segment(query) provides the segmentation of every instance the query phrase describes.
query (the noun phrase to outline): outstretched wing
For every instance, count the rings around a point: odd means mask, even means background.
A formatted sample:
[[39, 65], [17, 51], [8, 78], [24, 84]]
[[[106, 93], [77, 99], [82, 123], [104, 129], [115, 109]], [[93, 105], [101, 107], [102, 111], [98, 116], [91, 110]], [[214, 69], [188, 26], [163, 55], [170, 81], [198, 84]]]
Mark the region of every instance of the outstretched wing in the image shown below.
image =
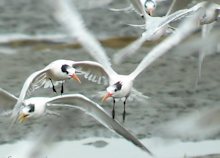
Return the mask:
[[17, 97], [16, 97], [12, 94], [1, 88], [0, 89], [0, 113], [10, 110], [12, 110], [17, 101]]
[[54, 8], [54, 15], [56, 19], [66, 30], [68, 34], [72, 37], [77, 39], [80, 43], [94, 59], [104, 66], [103, 67], [108, 74], [115, 74], [114, 70], [111, 68], [111, 64], [108, 57], [107, 56], [105, 51], [101, 45], [98, 41], [87, 29], [84, 25], [84, 23], [81, 17], [73, 6], [72, 8], [69, 0], [58, 0], [54, 1], [50, 0], [51, 2], [51, 6], [55, 7]]
[[104, 110], [101, 106], [84, 96], [79, 94], [72, 94], [70, 95], [65, 95], [52, 98], [48, 101], [47, 105], [50, 106], [59, 106], [76, 108], [86, 112], [88, 114], [95, 118], [98, 121], [106, 127], [115, 132], [134, 144], [138, 147], [147, 152], [150, 154], [152, 153], [137, 139], [137, 138], [126, 129], [122, 126], [116, 121], [111, 118]]
[[[178, 20], [187, 16], [191, 14], [196, 12], [199, 8], [199, 6], [198, 6], [190, 9], [188, 9], [180, 10], [168, 16], [159, 18], [157, 17], [152, 17], [150, 18], [146, 27], [146, 32], [142, 34], [142, 36], [126, 47], [124, 48], [114, 55], [113, 59], [114, 63], [118, 64], [122, 62], [128, 57], [136, 53], [137, 51], [142, 45], [146, 40], [151, 40], [156, 38], [156, 39], [158, 38], [157, 32], [160, 32], [166, 33], [166, 30], [162, 31], [162, 29], [167, 29], [163, 27], [167, 26], [170, 23], [174, 21]], [[159, 33], [159, 37], [163, 36]]]
[[15, 119], [17, 118], [17, 115], [20, 110], [20, 108], [26, 96], [26, 95], [30, 95], [32, 92], [41, 87], [45, 84], [47, 80], [46, 79], [47, 77], [46, 72], [50, 69], [47, 67], [43, 69], [35, 72], [33, 73], [28, 77], [23, 85], [23, 86], [18, 99], [17, 102], [14, 107], [12, 114], [12, 118]]
[[46, 72], [50, 69], [46, 67], [46, 68], [43, 69], [35, 72], [33, 73], [28, 77], [23, 85], [19, 98], [19, 100], [24, 100], [26, 96], [26, 95], [30, 95], [32, 92], [41, 87], [45, 84], [47, 76], [46, 73]]
[[85, 79], [90, 80], [88, 81], [94, 82], [98, 84], [101, 84], [108, 85], [109, 81], [109, 74], [107, 73], [102, 65], [96, 62], [90, 61], [76, 61], [78, 62], [74, 62], [73, 66], [76, 70], [77, 71], [83, 75]]
[[176, 1], [172, 8], [170, 12], [172, 13], [178, 10], [186, 8], [187, 8], [190, 4], [195, 3], [193, 4], [198, 3], [205, 1], [210, 2], [208, 3], [213, 3], [220, 4], [220, 1], [218, 0], [198, 0], [194, 1], [190, 0], [176, 0]]
[[194, 31], [198, 28], [198, 26], [197, 24], [199, 20], [199, 13], [196, 14], [196, 15], [190, 18], [185, 20], [181, 26], [170, 36], [162, 42], [155, 47], [151, 52], [147, 54], [138, 66], [130, 75], [133, 78], [137, 77], [141, 72], [153, 62], [168, 51], [179, 43], [187, 37]]

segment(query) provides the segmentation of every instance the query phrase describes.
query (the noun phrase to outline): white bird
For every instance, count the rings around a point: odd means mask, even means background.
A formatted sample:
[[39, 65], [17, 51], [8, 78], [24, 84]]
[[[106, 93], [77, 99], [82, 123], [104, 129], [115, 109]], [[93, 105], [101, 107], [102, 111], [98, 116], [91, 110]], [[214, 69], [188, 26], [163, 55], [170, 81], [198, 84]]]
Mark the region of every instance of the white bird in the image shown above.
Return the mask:
[[[201, 24], [202, 38], [207, 38], [208, 35], [212, 29], [215, 23], [218, 19], [218, 17], [220, 13], [220, 1], [218, 0], [210, 0], [208, 1], [206, 0], [209, 3], [208, 10], [207, 8], [204, 15], [201, 19]], [[205, 0], [194, 0], [193, 2], [190, 0], [182, 0], [180, 1], [174, 0], [172, 5], [169, 10], [169, 13], [172, 13], [178, 10], [185, 8], [187, 8], [189, 5], [201, 3], [199, 5], [205, 2], [201, 2]], [[201, 73], [202, 65], [205, 55], [210, 53], [210, 50], [208, 49], [203, 49], [203, 47], [199, 53], [198, 68], [198, 70], [195, 87], [197, 88], [198, 84], [199, 81], [201, 77]]]
[[[166, 1], [164, 0], [140, 0], [144, 6], [145, 7], [145, 11], [151, 16], [152, 16], [157, 7], [157, 4], [163, 1]], [[166, 16], [170, 14], [171, 10], [172, 10], [174, 5], [175, 5], [177, 0], [172, 0], [172, 2], [166, 14]], [[182, 10], [184, 8], [183, 6]]]
[[145, 10], [148, 14], [148, 15], [152, 16], [154, 11], [155, 11], [156, 8], [158, 3], [163, 2], [161, 1], [166, 1], [164, 0], [140, 0], [145, 9]]
[[[125, 12], [127, 11], [134, 10], [135, 12], [143, 17], [144, 17], [144, 15], [143, 11], [145, 11], [148, 15], [152, 16], [153, 13], [157, 6], [157, 3], [165, 0], [129, 0], [127, 1], [131, 4], [127, 7], [118, 9], [112, 8], [109, 9], [109, 10], [118, 12], [119, 11], [125, 11]], [[142, 7], [143, 5], [144, 10], [140, 9], [140, 7]]]
[[123, 62], [126, 58], [136, 53], [137, 51], [142, 45], [145, 41], [151, 40], [155, 40], [161, 38], [162, 36], [167, 34], [167, 32], [170, 32], [169, 25], [170, 22], [174, 21], [192, 14], [200, 10], [204, 10], [204, 12], [200, 12], [201, 14], [199, 18], [200, 22], [197, 22], [201, 24], [201, 25], [209, 23], [217, 20], [216, 18], [218, 17], [216, 13], [216, 9], [217, 11], [219, 7], [219, 5], [215, 4], [213, 4], [207, 8], [206, 7], [204, 2], [202, 2], [197, 4], [191, 8], [187, 9], [179, 10], [167, 16], [163, 17], [153, 17], [147, 16], [145, 26], [145, 31], [140, 38], [139, 38], [126, 47], [124, 48], [114, 55], [113, 60], [114, 64], [119, 64]]
[[83, 68], [84, 62], [86, 62], [88, 66], [91, 63], [96, 66], [95, 62], [85, 61], [80, 61], [64, 60], [57, 60], [52, 62], [44, 68], [31, 74], [26, 80], [23, 85], [22, 89], [20, 93], [19, 98], [14, 108], [13, 112], [12, 117], [16, 118], [17, 116], [17, 112], [18, 112], [21, 105], [27, 94], [28, 95], [29, 95], [34, 91], [39, 88], [44, 86], [44, 88], [52, 87], [53, 91], [56, 92], [55, 86], [61, 83], [61, 94], [63, 94], [64, 90], [64, 89], [63, 85], [65, 81], [72, 78], [81, 83], [79, 78], [78, 78], [77, 74], [81, 74], [82, 73], [75, 69], [82, 66]]
[[[34, 97], [24, 100], [23, 103], [22, 107], [19, 112], [19, 118], [18, 118], [20, 122], [23, 122], [29, 118], [38, 117], [45, 116], [43, 115], [50, 114], [57, 114], [52, 111], [48, 110], [48, 108], [53, 107], [60, 107], [75, 108], [79, 109], [83, 111], [94, 118], [103, 125], [112, 131], [120, 135], [144, 151], [150, 153], [148, 154], [152, 155], [151, 151], [146, 148], [135, 136], [122, 126], [118, 122], [114, 120], [106, 113], [102, 107], [88, 98], [80, 94], [70, 94], [68, 95], [58, 96], [50, 98], [48, 97]], [[0, 109], [12, 109], [18, 98], [6, 91], [0, 88]]]
[[114, 98], [113, 99], [113, 103], [112, 116], [114, 119], [115, 113], [115, 98], [125, 98], [124, 103], [123, 120], [125, 119], [125, 115], [126, 111], [125, 112], [126, 101], [130, 94], [132, 90], [133, 86], [133, 82], [138, 75], [148, 66], [161, 55], [166, 52], [185, 38], [191, 34], [196, 28], [195, 24], [196, 20], [192, 21], [193, 20], [187, 21], [185, 25], [180, 27], [179, 31], [178, 31], [172, 36], [167, 39], [152, 50], [141, 62], [138, 66], [131, 74], [127, 75], [121, 75], [115, 72], [112, 68], [104, 49], [103, 49], [98, 41], [93, 36], [84, 26], [84, 24], [80, 16], [76, 10], [70, 7], [71, 5], [69, 1], [65, 0], [57, 0], [56, 3], [51, 3], [51, 5], [54, 5], [55, 11], [54, 15], [58, 22], [65, 27], [69, 35], [73, 37], [78, 39], [81, 44], [93, 58], [97, 60], [102, 66], [99, 70], [104, 74], [105, 74], [108, 80], [108, 87], [106, 88], [107, 94], [103, 97], [103, 101], [110, 97]]

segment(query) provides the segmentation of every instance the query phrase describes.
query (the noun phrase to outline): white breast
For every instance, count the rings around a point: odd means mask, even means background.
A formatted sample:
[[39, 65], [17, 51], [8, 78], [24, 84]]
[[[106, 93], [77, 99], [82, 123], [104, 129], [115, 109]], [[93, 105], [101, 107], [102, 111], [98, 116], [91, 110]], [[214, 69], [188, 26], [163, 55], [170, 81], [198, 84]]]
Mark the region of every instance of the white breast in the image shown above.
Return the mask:
[[122, 86], [121, 90], [117, 91], [113, 96], [113, 97], [120, 98], [125, 97], [130, 95], [131, 90], [133, 86], [133, 80], [130, 79], [129, 76], [125, 75], [119, 75], [117, 80], [112, 81], [112, 84], [114, 84], [119, 81], [122, 82]]

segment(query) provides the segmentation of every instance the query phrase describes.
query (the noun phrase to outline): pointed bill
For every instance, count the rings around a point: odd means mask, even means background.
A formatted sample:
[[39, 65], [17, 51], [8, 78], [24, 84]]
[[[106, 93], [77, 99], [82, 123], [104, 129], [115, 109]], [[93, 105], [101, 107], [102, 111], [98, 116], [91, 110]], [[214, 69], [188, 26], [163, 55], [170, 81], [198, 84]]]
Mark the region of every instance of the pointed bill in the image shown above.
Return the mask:
[[111, 93], [107, 93], [104, 97], [103, 95], [102, 102], [105, 102], [108, 98], [112, 96], [112, 94]]
[[79, 78], [76, 74], [72, 74], [70, 77], [75, 80], [79, 82], [81, 85], [81, 82]]

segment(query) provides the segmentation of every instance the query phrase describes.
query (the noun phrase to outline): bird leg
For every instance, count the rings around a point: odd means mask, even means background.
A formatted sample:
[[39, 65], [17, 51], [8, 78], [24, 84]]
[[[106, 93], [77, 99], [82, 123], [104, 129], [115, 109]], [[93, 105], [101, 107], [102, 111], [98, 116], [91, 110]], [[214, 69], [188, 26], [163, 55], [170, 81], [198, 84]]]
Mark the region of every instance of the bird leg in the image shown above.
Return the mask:
[[113, 103], [112, 116], [113, 120], [115, 117], [115, 99], [113, 97]]
[[126, 108], [125, 110], [126, 106], [127, 96], [124, 101], [124, 105], [123, 118], [123, 122], [125, 122], [126, 112]]
[[61, 88], [61, 96], [64, 92], [64, 86], [62, 81]]
[[53, 92], [57, 93], [57, 92], [53, 83], [52, 79], [50, 79], [52, 86], [52, 88]]

